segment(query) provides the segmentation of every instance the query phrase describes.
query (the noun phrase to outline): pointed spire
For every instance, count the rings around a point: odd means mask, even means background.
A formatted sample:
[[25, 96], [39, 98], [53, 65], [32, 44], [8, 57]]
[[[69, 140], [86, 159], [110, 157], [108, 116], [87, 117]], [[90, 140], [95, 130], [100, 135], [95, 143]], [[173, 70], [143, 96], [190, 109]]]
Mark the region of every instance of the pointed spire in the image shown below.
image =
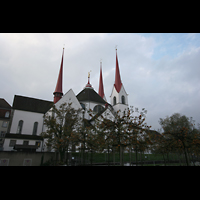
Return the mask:
[[118, 62], [117, 53], [117, 47], [116, 50], [116, 67], [115, 78], [115, 82], [114, 86], [115, 86], [117, 92], [119, 93], [121, 89], [122, 84], [120, 76], [119, 66]]
[[63, 94], [62, 89], [62, 84], [63, 70], [63, 59], [64, 53], [64, 49], [63, 47], [63, 52], [62, 57], [60, 69], [58, 77], [57, 84], [55, 90], [53, 94], [54, 94], [54, 103], [55, 103], [62, 98]]
[[100, 74], [99, 85], [99, 89], [98, 93], [104, 100], [105, 95], [104, 94], [104, 88], [103, 84], [102, 71], [102, 61], [100, 61]]

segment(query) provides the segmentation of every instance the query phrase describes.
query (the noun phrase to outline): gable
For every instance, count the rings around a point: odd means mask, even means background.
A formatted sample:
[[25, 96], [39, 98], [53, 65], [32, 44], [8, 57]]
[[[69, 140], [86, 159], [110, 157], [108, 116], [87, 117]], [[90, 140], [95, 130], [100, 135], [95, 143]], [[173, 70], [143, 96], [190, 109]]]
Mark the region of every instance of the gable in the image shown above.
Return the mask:
[[61, 104], [66, 103], [72, 103], [72, 107], [76, 109], [82, 108], [79, 101], [78, 100], [74, 93], [72, 89], [71, 89], [57, 102], [56, 102], [55, 106], [58, 108]]

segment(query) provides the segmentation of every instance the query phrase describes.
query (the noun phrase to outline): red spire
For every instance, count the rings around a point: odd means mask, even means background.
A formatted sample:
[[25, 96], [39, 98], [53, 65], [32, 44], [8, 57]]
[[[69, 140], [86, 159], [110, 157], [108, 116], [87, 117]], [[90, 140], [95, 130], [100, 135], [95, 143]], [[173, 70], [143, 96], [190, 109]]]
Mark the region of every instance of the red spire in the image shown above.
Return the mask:
[[116, 69], [115, 78], [115, 82], [114, 86], [115, 86], [117, 92], [119, 93], [121, 88], [122, 84], [120, 76], [119, 68], [117, 54], [117, 48], [116, 50]]
[[55, 90], [53, 94], [54, 94], [54, 103], [55, 103], [62, 98], [63, 94], [62, 89], [62, 83], [63, 69], [63, 61], [64, 49], [63, 47], [63, 52], [62, 57], [60, 69], [58, 77], [57, 84]]
[[104, 89], [103, 84], [102, 71], [102, 62], [100, 62], [100, 74], [99, 85], [99, 89], [98, 93], [103, 99], [104, 97]]

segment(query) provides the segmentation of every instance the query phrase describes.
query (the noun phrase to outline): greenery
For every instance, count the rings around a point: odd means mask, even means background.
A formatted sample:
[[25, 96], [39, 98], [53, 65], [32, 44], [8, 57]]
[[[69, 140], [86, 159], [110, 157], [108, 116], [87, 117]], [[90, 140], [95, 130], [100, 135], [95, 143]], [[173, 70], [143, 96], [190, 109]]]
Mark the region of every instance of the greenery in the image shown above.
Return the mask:
[[[176, 113], [169, 117], [158, 119], [162, 129], [159, 132], [157, 131], [150, 130], [151, 126], [149, 126], [145, 123], [145, 119], [147, 111], [143, 108], [140, 113], [137, 108], [134, 110], [132, 106], [127, 109], [123, 113], [119, 111], [115, 112], [111, 117], [110, 112], [106, 112], [102, 115], [94, 113], [91, 110], [87, 111], [83, 111], [82, 109], [76, 110], [69, 104], [63, 103], [58, 109], [54, 106], [46, 116], [44, 122], [47, 128], [45, 132], [42, 133], [42, 136], [47, 139], [46, 145], [59, 153], [59, 164], [68, 164], [69, 156], [69, 152], [75, 151], [75, 147], [79, 149], [79, 153], [71, 153], [72, 156], [79, 160], [79, 165], [86, 165], [96, 163], [103, 163], [107, 162], [108, 166], [112, 163], [119, 163], [123, 166], [125, 162], [136, 162], [136, 165], [145, 165], [144, 160], [163, 160], [165, 166], [172, 160], [178, 160], [179, 164], [189, 166], [192, 161], [198, 160], [200, 147], [200, 128], [195, 128], [194, 120], [178, 113]], [[89, 113], [91, 120], [86, 120], [84, 117], [85, 112]], [[145, 154], [146, 151], [151, 151], [153, 154]]]

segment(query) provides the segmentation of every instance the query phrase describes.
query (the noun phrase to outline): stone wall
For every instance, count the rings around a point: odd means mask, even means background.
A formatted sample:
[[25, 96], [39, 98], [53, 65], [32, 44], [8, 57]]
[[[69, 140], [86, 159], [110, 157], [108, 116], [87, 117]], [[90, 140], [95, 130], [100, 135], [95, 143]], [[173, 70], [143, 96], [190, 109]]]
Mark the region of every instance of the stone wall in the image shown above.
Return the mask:
[[46, 153], [40, 152], [24, 152], [6, 151], [0, 151], [0, 166], [40, 166], [42, 157], [43, 154], [43, 163], [51, 159], [56, 160], [56, 156], [55, 152], [44, 152]]

